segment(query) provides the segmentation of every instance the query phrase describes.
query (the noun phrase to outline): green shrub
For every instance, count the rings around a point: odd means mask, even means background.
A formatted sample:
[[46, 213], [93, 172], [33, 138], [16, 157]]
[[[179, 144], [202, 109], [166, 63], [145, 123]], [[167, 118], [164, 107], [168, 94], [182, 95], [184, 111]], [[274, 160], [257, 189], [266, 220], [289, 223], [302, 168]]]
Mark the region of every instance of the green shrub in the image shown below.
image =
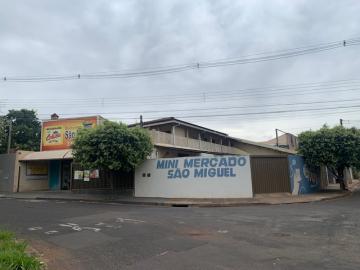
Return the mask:
[[353, 168], [353, 178], [356, 179], [360, 179], [360, 170], [358, 169]]
[[0, 270], [38, 270], [42, 269], [42, 264], [38, 259], [33, 256], [27, 254], [26, 251], [27, 244], [24, 242], [16, 241], [13, 233], [5, 231], [0, 231]]

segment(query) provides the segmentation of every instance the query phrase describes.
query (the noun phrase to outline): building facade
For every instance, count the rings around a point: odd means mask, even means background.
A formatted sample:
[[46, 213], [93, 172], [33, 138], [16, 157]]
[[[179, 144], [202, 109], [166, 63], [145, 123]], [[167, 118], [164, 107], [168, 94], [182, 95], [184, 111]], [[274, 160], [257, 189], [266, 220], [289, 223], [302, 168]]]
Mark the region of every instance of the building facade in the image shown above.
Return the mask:
[[[85, 190], [103, 190], [129, 193], [134, 195], [135, 183], [135, 174], [139, 175], [139, 170], [131, 173], [117, 172], [110, 172], [80, 168], [73, 160], [71, 145], [72, 141], [76, 136], [77, 131], [82, 128], [93, 128], [103, 123], [104, 118], [99, 116], [61, 119], [55, 117], [42, 123], [41, 152], [23, 152], [11, 160], [14, 170], [8, 177], [13, 179], [12, 191], [24, 192], [42, 190], [70, 190], [74, 191]], [[147, 129], [153, 143], [154, 148], [149, 160], [180, 158], [210, 159], [214, 160], [225, 156], [244, 157], [248, 160], [246, 171], [250, 169], [250, 164], [254, 157], [270, 156], [285, 159], [296, 152], [291, 150], [232, 137], [225, 133], [174, 118], [170, 117], [131, 125], [129, 127], [140, 126]], [[251, 178], [261, 182], [265, 179], [256, 177], [251, 170]], [[291, 192], [283, 188], [274, 190], [280, 192]], [[277, 182], [278, 175], [274, 173], [273, 179]], [[229, 171], [225, 167], [224, 174]], [[221, 194], [221, 187], [217, 194]], [[219, 173], [224, 168], [219, 168]], [[246, 182], [250, 179], [247, 175]], [[265, 167], [270, 165], [263, 163]], [[222, 179], [218, 179], [220, 184]]]
[[298, 137], [290, 133], [286, 133], [270, 140], [263, 142], [266, 144], [279, 147], [284, 148], [295, 151], [298, 149]]

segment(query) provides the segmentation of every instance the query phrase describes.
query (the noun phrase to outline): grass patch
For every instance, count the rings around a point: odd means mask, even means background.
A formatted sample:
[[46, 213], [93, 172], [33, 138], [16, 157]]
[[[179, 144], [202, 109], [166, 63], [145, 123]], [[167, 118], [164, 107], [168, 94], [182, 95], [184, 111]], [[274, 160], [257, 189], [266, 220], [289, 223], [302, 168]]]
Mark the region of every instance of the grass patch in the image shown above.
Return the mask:
[[14, 233], [9, 232], [0, 230], [0, 270], [39, 270], [43, 269], [42, 265], [37, 258], [26, 253], [27, 244], [22, 241], [16, 241]]

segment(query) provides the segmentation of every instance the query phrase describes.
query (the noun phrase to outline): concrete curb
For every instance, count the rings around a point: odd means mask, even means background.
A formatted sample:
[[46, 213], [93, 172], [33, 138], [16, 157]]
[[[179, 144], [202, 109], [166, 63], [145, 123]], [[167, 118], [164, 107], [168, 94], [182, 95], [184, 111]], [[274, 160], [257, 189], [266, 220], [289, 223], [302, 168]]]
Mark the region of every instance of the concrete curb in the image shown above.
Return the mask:
[[347, 192], [337, 193], [332, 196], [327, 197], [315, 198], [308, 200], [281, 201], [270, 202], [264, 201], [257, 201], [254, 198], [253, 201], [235, 202], [228, 202], [230, 203], [222, 202], [207, 202], [185, 201], [173, 201], [169, 200], [163, 201], [145, 201], [137, 200], [139, 201], [121, 200], [101, 199], [91, 198], [93, 199], [81, 198], [70, 198], [56, 197], [36, 196], [32, 197], [26, 196], [23, 197], [19, 196], [7, 196], [9, 195], [0, 196], [0, 198], [10, 198], [24, 200], [41, 200], [64, 201], [82, 202], [97, 203], [106, 203], [128, 205], [158, 206], [175, 207], [227, 207], [250, 206], [272, 205], [293, 204], [308, 203], [334, 200], [346, 197], [351, 196], [353, 192], [348, 190]]

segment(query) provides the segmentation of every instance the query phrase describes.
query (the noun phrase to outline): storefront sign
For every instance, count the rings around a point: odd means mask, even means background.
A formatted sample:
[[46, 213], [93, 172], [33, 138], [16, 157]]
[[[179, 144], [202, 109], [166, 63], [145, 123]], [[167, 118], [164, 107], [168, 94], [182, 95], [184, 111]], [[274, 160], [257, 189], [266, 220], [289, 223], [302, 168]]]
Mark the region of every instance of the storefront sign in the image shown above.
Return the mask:
[[50, 150], [69, 149], [79, 129], [84, 128], [94, 128], [97, 124], [97, 117], [90, 117], [86, 118], [72, 119], [56, 120], [52, 120], [43, 122], [42, 133], [41, 151]]
[[90, 181], [90, 170], [84, 170], [84, 176], [83, 174], [84, 178], [83, 177], [84, 181]]
[[93, 179], [99, 178], [99, 170], [97, 169], [92, 169], [94, 170], [90, 170], [90, 178]]
[[75, 170], [74, 173], [74, 180], [79, 180], [90, 181], [90, 179], [94, 179], [99, 178], [99, 170], [97, 169], [93, 169], [91, 170]]
[[252, 197], [252, 188], [249, 156], [213, 156], [199, 157], [195, 157], [189, 157], [165, 159], [146, 160], [135, 172], [135, 196], [142, 197], [184, 198], [241, 198]]
[[84, 173], [83, 171], [75, 170], [74, 173], [74, 179], [77, 180], [82, 180], [84, 177]]
[[26, 164], [26, 174], [27, 176], [38, 175], [48, 175], [48, 164], [45, 162], [39, 162], [33, 163], [31, 162]]
[[232, 156], [228, 157], [197, 158], [175, 159], [157, 160], [156, 169], [167, 170], [167, 179], [179, 179], [192, 177], [197, 178], [230, 177], [236, 177], [235, 167], [239, 166], [241, 167], [246, 165], [247, 161], [245, 157], [239, 157]]

